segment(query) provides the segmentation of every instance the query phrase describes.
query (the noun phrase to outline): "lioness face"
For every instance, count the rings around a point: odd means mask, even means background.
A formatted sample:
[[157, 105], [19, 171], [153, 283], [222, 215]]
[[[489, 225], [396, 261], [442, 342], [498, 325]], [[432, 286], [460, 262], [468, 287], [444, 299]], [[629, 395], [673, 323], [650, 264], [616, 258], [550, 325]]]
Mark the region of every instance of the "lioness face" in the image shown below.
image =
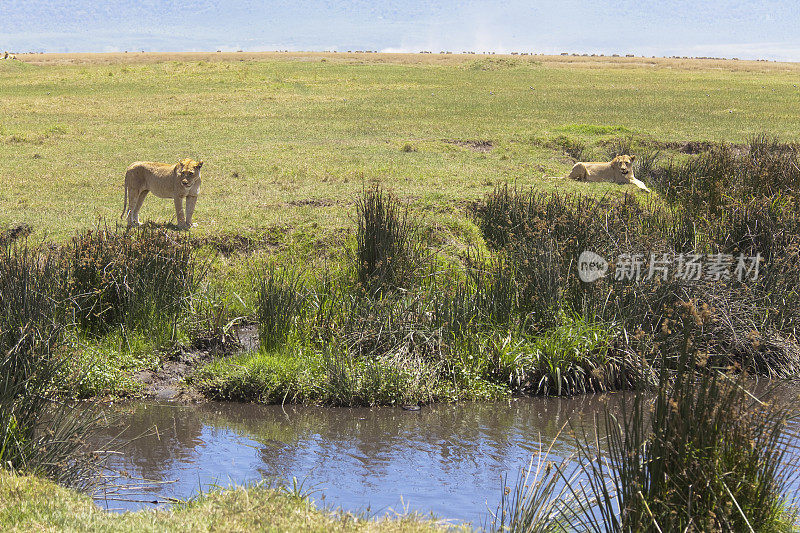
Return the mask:
[[195, 161], [189, 158], [187, 158], [180, 161], [178, 165], [177, 171], [181, 180], [181, 184], [185, 187], [189, 188], [200, 175], [200, 169], [204, 163], [202, 161]]
[[623, 156], [618, 156], [613, 159], [612, 164], [623, 175], [628, 175], [633, 169], [633, 161], [635, 160], [635, 156], [621, 155]]

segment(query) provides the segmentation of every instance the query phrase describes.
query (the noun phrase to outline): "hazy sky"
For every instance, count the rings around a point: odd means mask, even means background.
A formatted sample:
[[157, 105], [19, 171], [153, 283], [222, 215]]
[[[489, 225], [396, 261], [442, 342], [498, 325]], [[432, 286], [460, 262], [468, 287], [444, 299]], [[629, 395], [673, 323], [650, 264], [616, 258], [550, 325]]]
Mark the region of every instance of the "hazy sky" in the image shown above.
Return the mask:
[[737, 57], [800, 61], [800, 0], [724, 0], [712, 1], [684, 0], [638, 1], [515, 0], [493, 2], [350, 0], [344, 1], [316, 0], [307, 2], [235, 0], [107, 1], [72, 0], [58, 1], [22, 0], [0, 0], [0, 50], [26, 51], [77, 52], [139, 50], [153, 51], [274, 50], [278, 49], [301, 50], [457, 51], [619, 53]]

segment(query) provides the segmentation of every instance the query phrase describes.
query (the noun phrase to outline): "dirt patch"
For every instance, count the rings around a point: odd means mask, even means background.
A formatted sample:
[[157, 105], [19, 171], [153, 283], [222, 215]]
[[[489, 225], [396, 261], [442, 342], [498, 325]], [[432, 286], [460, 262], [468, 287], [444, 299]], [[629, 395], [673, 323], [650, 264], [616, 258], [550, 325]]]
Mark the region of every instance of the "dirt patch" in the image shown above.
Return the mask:
[[275, 235], [266, 236], [259, 238], [252, 238], [241, 235], [219, 235], [201, 238], [198, 242], [198, 246], [209, 246], [219, 252], [226, 258], [238, 253], [248, 254], [255, 251], [268, 249], [273, 250], [277, 250], [281, 246], [280, 238]]
[[287, 206], [298, 207], [308, 206], [315, 207], [329, 207], [333, 206], [338, 205], [337, 201], [330, 199], [303, 199], [299, 200], [294, 200], [286, 203]]
[[670, 142], [662, 143], [662, 149], [675, 150], [681, 153], [690, 154], [697, 154], [709, 151], [715, 146], [715, 143], [704, 141], [683, 141], [679, 142]]
[[489, 140], [463, 140], [445, 139], [444, 142], [466, 148], [476, 152], [480, 152], [485, 153], [491, 151], [494, 147], [494, 143]]
[[188, 347], [180, 347], [166, 358], [159, 369], [141, 371], [135, 376], [136, 380], [144, 385], [143, 397], [186, 403], [205, 401], [205, 397], [198, 391], [182, 382], [184, 378], [200, 366], [209, 362], [215, 357], [234, 354], [242, 351], [255, 349], [258, 345], [258, 335], [256, 326], [248, 325], [241, 328], [233, 335], [208, 335], [199, 337]]
[[11, 243], [19, 239], [28, 237], [33, 232], [33, 228], [29, 224], [22, 223], [8, 228], [4, 230], [0, 231], [0, 245], [3, 245]]

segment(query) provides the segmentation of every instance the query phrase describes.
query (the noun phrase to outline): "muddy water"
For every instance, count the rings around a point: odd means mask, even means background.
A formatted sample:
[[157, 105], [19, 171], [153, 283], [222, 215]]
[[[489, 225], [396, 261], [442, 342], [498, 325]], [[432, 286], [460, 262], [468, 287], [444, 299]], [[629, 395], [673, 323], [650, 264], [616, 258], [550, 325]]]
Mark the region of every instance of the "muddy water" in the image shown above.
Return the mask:
[[113, 510], [132, 510], [155, 505], [144, 501], [168, 502], [170, 498], [185, 499], [214, 487], [241, 484], [266, 478], [302, 481], [317, 504], [376, 515], [405, 510], [433, 513], [436, 517], [482, 524], [497, 506], [503, 474], [514, 480], [543, 442], [546, 446], [555, 441], [551, 457], [567, 457], [574, 451], [567, 430], [560, 431], [568, 420], [575, 430], [592, 433], [595, 417], [600, 417], [605, 405], [614, 413], [625, 396], [617, 393], [564, 399], [548, 398], [517, 399], [509, 402], [427, 406], [416, 412], [398, 408], [328, 408], [215, 403], [192, 406], [146, 403], [108, 409], [109, 415], [118, 415], [118, 422], [103, 432], [98, 442], [118, 434], [118, 443], [129, 441], [111, 460], [111, 467], [124, 473], [115, 482], [133, 488], [116, 494], [112, 491], [97, 498], [98, 505]]
[[509, 402], [426, 406], [415, 412], [396, 408], [329, 408], [213, 403], [191, 406], [145, 403], [107, 410], [120, 419], [97, 438], [99, 443], [115, 435], [119, 444], [129, 441], [111, 460], [110, 466], [125, 474], [114, 482], [136, 488], [116, 494], [98, 495], [98, 504], [107, 509], [130, 510], [154, 505], [122, 500], [161, 501], [188, 498], [215, 485], [240, 484], [265, 478], [296, 479], [315, 492], [312, 498], [319, 504], [378, 515], [404, 509], [433, 513], [438, 517], [481, 523], [490, 507], [494, 511], [499, 498], [501, 476], [510, 472], [513, 479], [543, 442], [557, 441], [552, 455], [565, 458], [573, 451], [565, 433], [557, 434], [568, 419], [575, 428], [593, 428], [593, 417], [607, 404], [616, 404], [621, 395], [600, 395], [566, 399], [520, 399]]

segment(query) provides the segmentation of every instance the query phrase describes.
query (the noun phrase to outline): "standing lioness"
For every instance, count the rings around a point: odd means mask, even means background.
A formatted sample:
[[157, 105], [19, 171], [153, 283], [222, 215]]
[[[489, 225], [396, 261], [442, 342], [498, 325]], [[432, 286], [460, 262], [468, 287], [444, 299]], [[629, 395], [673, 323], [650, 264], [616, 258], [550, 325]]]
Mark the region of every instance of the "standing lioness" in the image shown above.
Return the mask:
[[610, 162], [579, 162], [574, 165], [568, 177], [574, 179], [581, 181], [596, 182], [604, 181], [622, 184], [633, 184], [645, 191], [650, 192], [646, 185], [634, 177], [633, 162], [636, 156], [621, 155], [616, 157]]
[[[173, 198], [175, 207], [178, 226], [189, 228], [192, 224], [191, 220], [195, 207], [201, 183], [200, 172], [203, 162], [185, 158], [174, 164], [151, 162], [136, 162], [130, 165], [126, 172], [124, 185], [125, 191], [123, 210], [121, 218], [127, 216], [127, 222], [129, 226], [139, 224], [139, 211], [148, 192], [153, 192], [158, 198]], [[186, 197], [186, 214], [184, 218], [183, 201]]]

